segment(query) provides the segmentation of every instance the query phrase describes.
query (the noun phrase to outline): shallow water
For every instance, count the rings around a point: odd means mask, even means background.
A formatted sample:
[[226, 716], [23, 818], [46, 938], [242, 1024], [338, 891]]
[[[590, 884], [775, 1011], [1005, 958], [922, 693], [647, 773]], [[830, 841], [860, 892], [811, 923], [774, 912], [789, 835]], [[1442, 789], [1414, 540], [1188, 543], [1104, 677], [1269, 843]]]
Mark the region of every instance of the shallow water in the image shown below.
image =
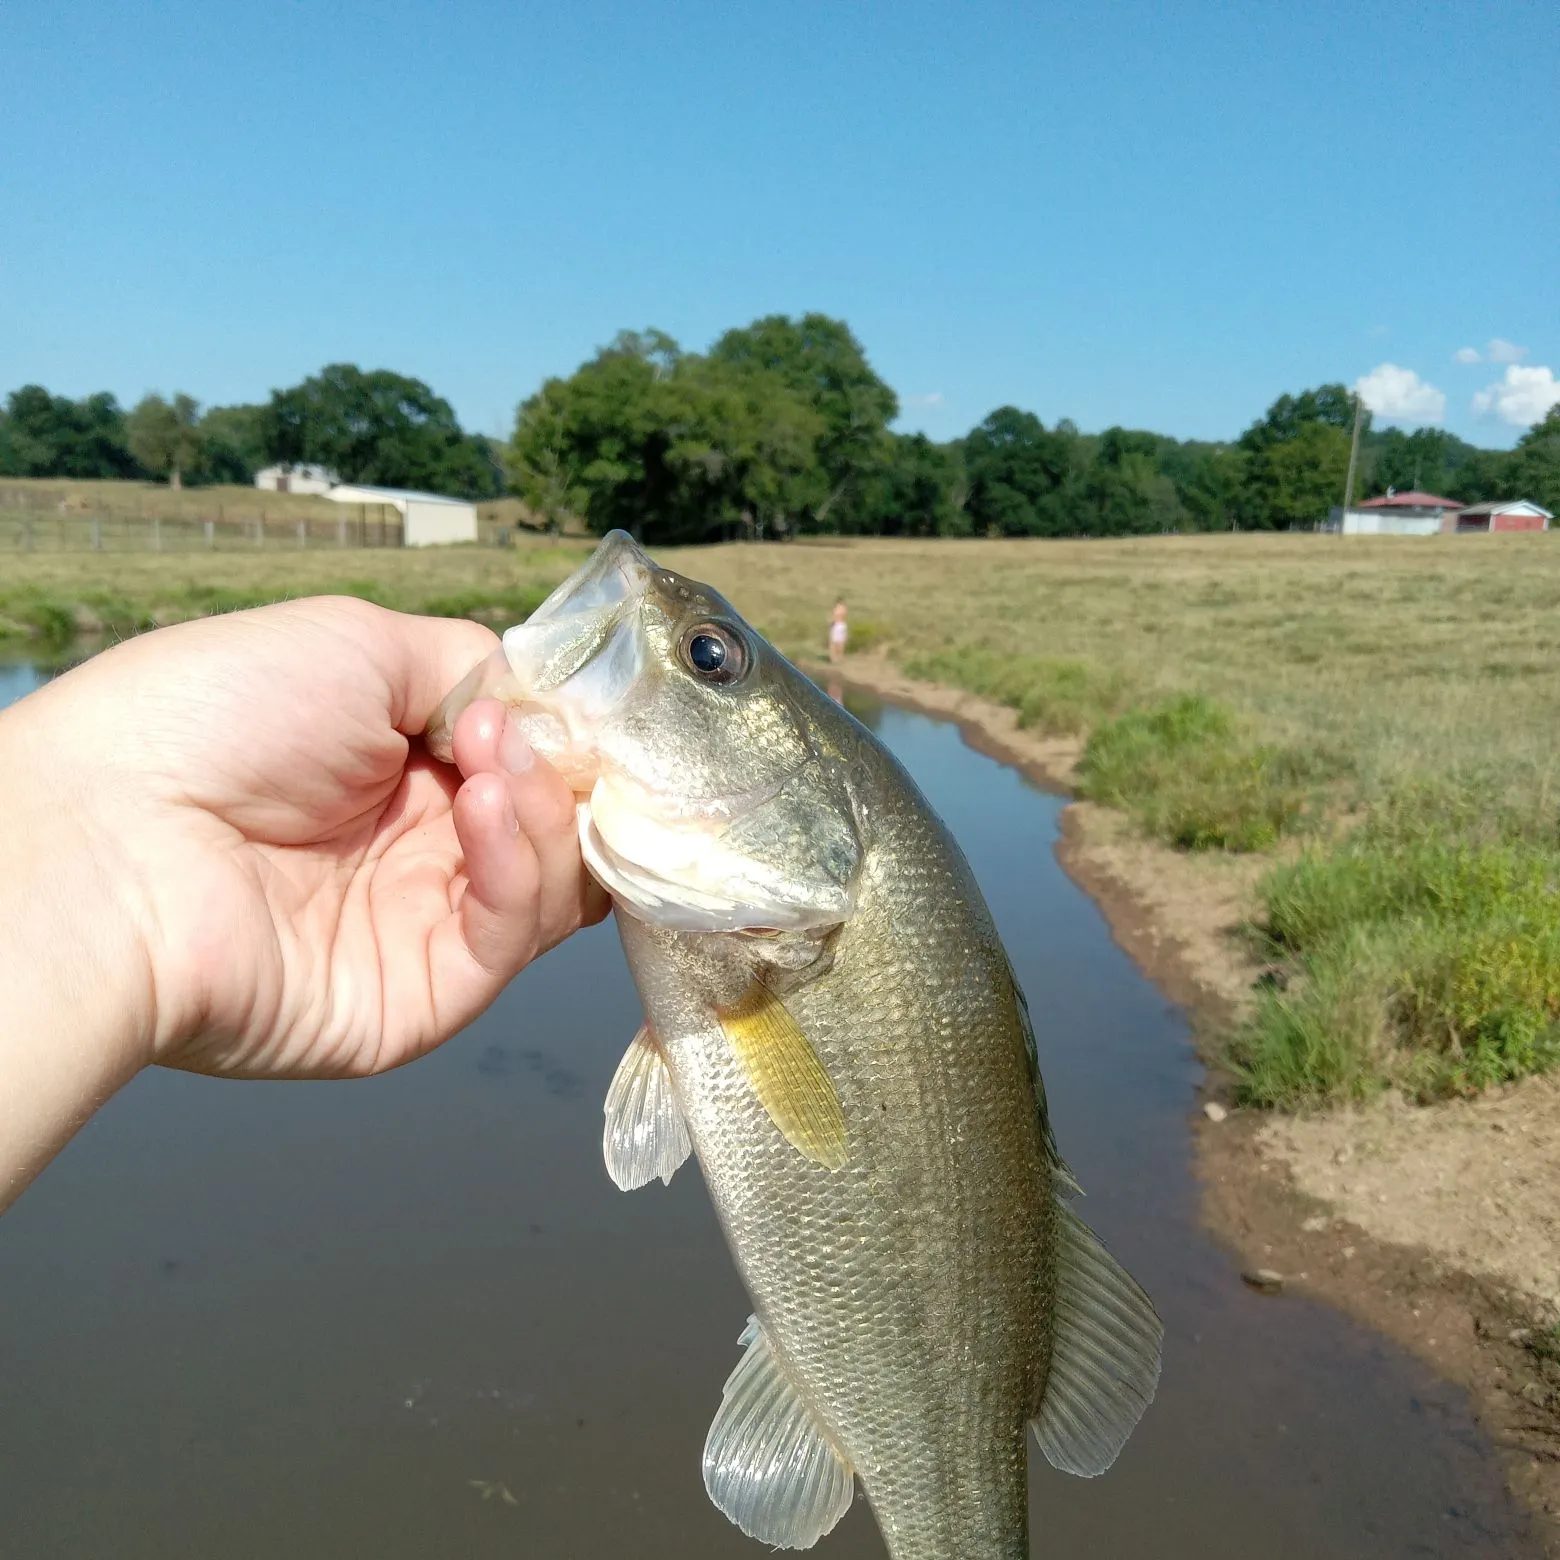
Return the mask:
[[[640, 1013], [610, 924], [574, 939], [516, 980], [487, 1015], [431, 1059], [383, 1079], [345, 1084], [235, 1084], [150, 1072], [112, 1101], [0, 1224], [0, 1546], [5, 1557], [190, 1557], [607, 1555], [756, 1557], [766, 1553], [713, 1512], [700, 1484], [699, 1450], [749, 1311], [695, 1169], [629, 1196], [616, 1192], [600, 1164], [601, 1099]], [[1518, 1557], [1538, 1552], [1462, 1395], [1384, 1341], [1319, 1305], [1247, 1292], [1232, 1259], [1198, 1229], [1187, 1120], [1198, 1073], [1183, 1018], [1134, 968], [1053, 858], [1060, 801], [963, 745], [955, 728], [879, 706], [862, 710], [919, 780], [971, 857], [1032, 1003], [1058, 1139], [1088, 1194], [1081, 1211], [1154, 1296], [1168, 1329], [1159, 1398], [1108, 1477], [1078, 1482], [1031, 1458], [1036, 1555], [1291, 1560], [1337, 1557]], [[861, 1500], [818, 1554], [884, 1555]], [[38, 675], [0, 665], [0, 698], [20, 696]]]

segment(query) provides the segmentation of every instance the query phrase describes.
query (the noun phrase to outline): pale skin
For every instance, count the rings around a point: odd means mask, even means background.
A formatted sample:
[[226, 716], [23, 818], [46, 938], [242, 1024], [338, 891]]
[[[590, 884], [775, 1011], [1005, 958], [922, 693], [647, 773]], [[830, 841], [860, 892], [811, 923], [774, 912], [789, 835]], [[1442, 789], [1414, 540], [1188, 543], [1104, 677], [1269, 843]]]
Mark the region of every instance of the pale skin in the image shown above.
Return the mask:
[[472, 623], [404, 616], [351, 599], [320, 598], [159, 630], [105, 652], [0, 715], [0, 1210], [12, 1202], [95, 1109], [146, 1066], [159, 1065], [236, 1078], [344, 1078], [383, 1072], [429, 1052], [484, 1010], [518, 969], [608, 908], [579, 861], [573, 795], [491, 700], [471, 705], [455, 725], [455, 766], [433, 762], [416, 740], [445, 693], [496, 645], [492, 632]]

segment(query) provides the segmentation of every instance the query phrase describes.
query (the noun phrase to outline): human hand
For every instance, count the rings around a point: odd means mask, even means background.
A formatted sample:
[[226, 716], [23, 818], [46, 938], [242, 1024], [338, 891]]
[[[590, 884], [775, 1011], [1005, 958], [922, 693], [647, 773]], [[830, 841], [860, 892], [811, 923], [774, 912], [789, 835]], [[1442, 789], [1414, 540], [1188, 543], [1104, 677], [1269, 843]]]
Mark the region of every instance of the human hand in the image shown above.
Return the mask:
[[489, 701], [468, 708], [455, 729], [456, 770], [432, 761], [415, 741], [441, 697], [495, 645], [491, 632], [471, 623], [408, 617], [347, 598], [284, 604], [157, 631], [105, 652], [0, 717], [0, 778], [12, 818], [0, 851], [0, 944], [46, 989], [20, 1006], [34, 1033], [113, 1023], [117, 1065], [99, 1095], [146, 1062], [241, 1077], [344, 1077], [386, 1070], [429, 1050], [480, 1013], [522, 965], [607, 908], [579, 862], [573, 794]]

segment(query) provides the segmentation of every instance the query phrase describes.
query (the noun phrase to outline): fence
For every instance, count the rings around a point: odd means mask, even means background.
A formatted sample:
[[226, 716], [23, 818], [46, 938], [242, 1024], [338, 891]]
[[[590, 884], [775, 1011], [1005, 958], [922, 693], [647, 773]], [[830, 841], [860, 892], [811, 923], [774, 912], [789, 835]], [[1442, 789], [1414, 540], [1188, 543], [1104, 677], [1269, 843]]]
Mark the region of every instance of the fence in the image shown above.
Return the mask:
[[82, 514], [0, 510], [0, 551], [179, 551], [325, 547], [345, 548], [398, 547], [403, 543], [401, 516], [387, 505], [340, 506], [342, 513], [325, 519], [259, 516], [236, 519]]

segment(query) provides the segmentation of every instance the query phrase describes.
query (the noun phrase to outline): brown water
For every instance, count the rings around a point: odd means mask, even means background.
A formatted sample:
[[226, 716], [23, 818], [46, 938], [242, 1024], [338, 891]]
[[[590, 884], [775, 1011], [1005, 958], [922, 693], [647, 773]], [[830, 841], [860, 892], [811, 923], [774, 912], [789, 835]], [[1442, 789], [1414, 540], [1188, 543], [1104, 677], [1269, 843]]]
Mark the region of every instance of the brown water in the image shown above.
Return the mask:
[[[640, 1013], [610, 924], [575, 939], [521, 976], [483, 1019], [429, 1060], [383, 1079], [347, 1084], [236, 1084], [151, 1072], [122, 1092], [0, 1224], [0, 1552], [7, 1560], [491, 1556], [761, 1557], [706, 1501], [699, 1450], [749, 1311], [695, 1169], [633, 1195], [616, 1192], [600, 1164], [601, 1099]], [[1537, 1545], [1503, 1488], [1497, 1459], [1459, 1392], [1371, 1333], [1309, 1301], [1251, 1295], [1228, 1256], [1198, 1228], [1187, 1124], [1197, 1073], [1184, 1020], [1114, 946], [1098, 912], [1055, 865], [1058, 801], [963, 745], [955, 728], [881, 707], [864, 711], [922, 784], [970, 855], [1032, 1001], [1058, 1138], [1088, 1194], [1084, 1214], [1152, 1293], [1168, 1327], [1160, 1397], [1108, 1477], [1078, 1482], [1031, 1459], [1036, 1556], [1171, 1560], [1537, 1556]], [[819, 1555], [883, 1556], [867, 1507], [859, 1501]], [[32, 685], [31, 670], [0, 667], [0, 701]]]

